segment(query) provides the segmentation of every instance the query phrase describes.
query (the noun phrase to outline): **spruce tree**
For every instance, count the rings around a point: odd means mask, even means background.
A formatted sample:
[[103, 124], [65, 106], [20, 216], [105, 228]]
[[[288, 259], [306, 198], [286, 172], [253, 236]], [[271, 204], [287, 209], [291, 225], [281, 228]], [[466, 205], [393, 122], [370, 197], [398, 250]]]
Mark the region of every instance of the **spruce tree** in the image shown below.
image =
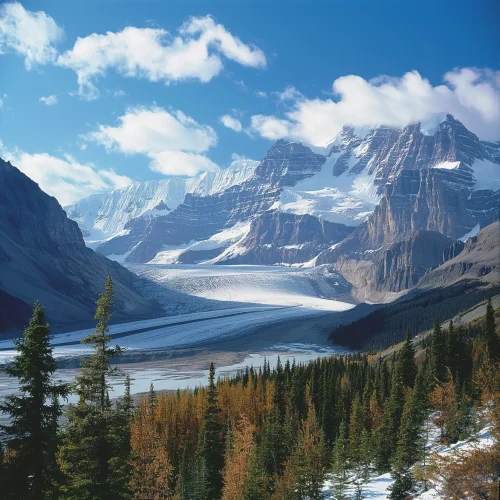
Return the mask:
[[82, 342], [95, 348], [91, 357], [81, 360], [82, 371], [75, 381], [75, 389], [80, 401], [75, 405], [70, 405], [66, 412], [67, 423], [63, 435], [63, 443], [59, 452], [59, 461], [65, 477], [65, 498], [87, 499], [102, 498], [110, 499], [125, 498], [129, 495], [129, 478], [125, 477], [123, 470], [127, 468], [124, 462], [129, 458], [123, 456], [122, 441], [116, 437], [120, 432], [122, 419], [118, 410], [112, 408], [109, 398], [109, 378], [117, 371], [111, 367], [111, 359], [120, 355], [123, 350], [119, 347], [109, 348], [110, 341], [108, 324], [111, 318], [113, 305], [113, 282], [109, 275], [105, 284], [105, 289], [97, 301], [95, 318], [98, 322], [94, 333], [88, 335]]
[[443, 335], [441, 329], [439, 319], [435, 319], [434, 324], [431, 343], [430, 362], [430, 383], [432, 387], [438, 382], [442, 382], [446, 380], [447, 374], [447, 370], [446, 363], [447, 359]]
[[348, 500], [348, 495], [347, 491], [350, 484], [348, 459], [349, 457], [349, 445], [347, 435], [347, 429], [345, 424], [342, 420], [339, 430], [339, 434], [334, 446], [333, 452], [332, 469], [333, 497], [336, 500]]
[[156, 406], [157, 401], [157, 397], [153, 382], [150, 383], [150, 388], [148, 393], [147, 400], [150, 413], [153, 414]]
[[388, 488], [390, 490], [389, 499], [394, 500], [406, 500], [409, 496], [415, 485], [415, 481], [412, 473], [410, 468], [407, 466], [397, 465], [391, 474], [396, 481]]
[[205, 470], [206, 500], [215, 500], [219, 498], [223, 486], [222, 475], [222, 470], [224, 466], [224, 451], [223, 428], [220, 418], [220, 409], [218, 405], [218, 393], [215, 381], [215, 367], [211, 362], [209, 372], [209, 384], [207, 390], [207, 404], [204, 413], [200, 431], [199, 446], [199, 454], [200, 462]]
[[485, 320], [484, 327], [484, 335], [486, 339], [488, 352], [489, 356], [490, 362], [495, 362], [500, 361], [500, 340], [497, 334], [496, 335], [494, 312], [493, 306], [490, 297], [487, 303]]
[[7, 374], [18, 379], [20, 395], [8, 395], [0, 406], [0, 410], [10, 417], [10, 423], [0, 427], [8, 437], [7, 445], [10, 452], [8, 464], [4, 473], [9, 485], [8, 489], [2, 490], [14, 498], [33, 499], [41, 500], [55, 494], [55, 477], [57, 469], [55, 455], [57, 444], [57, 420], [61, 412], [59, 398], [67, 395], [68, 389], [66, 384], [55, 384], [53, 380], [56, 364], [50, 344], [52, 337], [45, 318], [44, 309], [39, 303], [35, 302], [32, 317], [21, 338], [15, 340], [17, 354], [11, 365], [3, 369]]
[[355, 486], [355, 500], [362, 500], [364, 497], [363, 493], [364, 489], [363, 486], [367, 484], [370, 478], [371, 468], [371, 459], [372, 455], [371, 444], [371, 439], [369, 431], [367, 429], [363, 429], [361, 436], [359, 458], [357, 462], [354, 466], [355, 478], [354, 482]]
[[405, 386], [413, 388], [414, 383], [417, 371], [417, 368], [415, 360], [415, 350], [411, 338], [409, 330], [406, 333], [405, 341], [402, 348], [399, 354], [399, 360], [400, 370], [402, 381]]
[[390, 395], [385, 409], [383, 422], [379, 434], [378, 432], [379, 440], [376, 455], [376, 462], [377, 468], [381, 473], [389, 471], [391, 461], [395, 451], [397, 440], [397, 434], [401, 419], [404, 403], [404, 387], [399, 367], [399, 364], [395, 364], [393, 370]]

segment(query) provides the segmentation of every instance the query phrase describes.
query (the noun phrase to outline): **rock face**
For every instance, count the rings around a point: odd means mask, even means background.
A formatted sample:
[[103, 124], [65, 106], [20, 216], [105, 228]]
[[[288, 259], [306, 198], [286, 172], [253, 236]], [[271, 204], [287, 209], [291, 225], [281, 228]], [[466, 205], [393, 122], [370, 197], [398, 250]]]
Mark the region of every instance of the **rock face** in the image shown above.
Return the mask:
[[238, 244], [238, 248], [224, 260], [218, 261], [227, 264], [250, 264], [256, 262], [263, 264], [286, 263], [292, 264], [310, 261], [317, 255], [318, 251], [341, 241], [352, 232], [353, 228], [340, 224], [334, 223], [308, 215], [298, 215], [280, 212], [276, 210], [266, 212], [252, 221], [249, 233]]
[[344, 255], [339, 256], [336, 262], [336, 267], [348, 281], [356, 285], [357, 297], [362, 300], [371, 299], [379, 300], [385, 297], [394, 297], [399, 292], [413, 288], [426, 273], [438, 266], [458, 248], [455, 242], [451, 239], [438, 232], [426, 231], [417, 231], [408, 235], [404, 240], [372, 252], [368, 252], [355, 258]]
[[452, 285], [458, 281], [466, 279], [478, 279], [487, 283], [500, 284], [500, 223], [497, 221], [481, 230], [478, 235], [470, 238], [464, 243], [462, 243], [462, 251], [457, 254], [443, 263], [435, 269], [425, 274], [418, 283], [418, 289], [425, 289]]
[[156, 306], [139, 295], [133, 290], [134, 275], [118, 264], [107, 259], [86, 247], [81, 233], [76, 223], [68, 218], [55, 198], [48, 196], [32, 181], [9, 163], [0, 159], [0, 290], [11, 297], [21, 307], [22, 303], [31, 305], [37, 298], [45, 306], [49, 320], [60, 325], [92, 320], [95, 309], [95, 301], [103, 287], [107, 275], [111, 275], [115, 282], [115, 319], [152, 316], [157, 310]]

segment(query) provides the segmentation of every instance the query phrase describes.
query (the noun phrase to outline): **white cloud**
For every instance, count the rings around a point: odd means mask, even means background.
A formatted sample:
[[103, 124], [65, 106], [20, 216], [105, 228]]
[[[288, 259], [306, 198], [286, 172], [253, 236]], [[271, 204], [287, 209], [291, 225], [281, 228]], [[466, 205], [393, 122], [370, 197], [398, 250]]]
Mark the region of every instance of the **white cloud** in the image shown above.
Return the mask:
[[262, 91], [257, 91], [256, 94], [258, 97], [263, 98], [267, 98], [267, 93]]
[[440, 113], [451, 113], [482, 139], [496, 140], [500, 139], [500, 71], [472, 68], [454, 69], [444, 76], [445, 85], [434, 86], [416, 71], [408, 72], [400, 78], [381, 77], [368, 81], [356, 75], [350, 75], [339, 78], [333, 82], [332, 90], [337, 99], [306, 98], [292, 87], [285, 90], [279, 97], [289, 99], [291, 106], [283, 118], [272, 116], [256, 115], [251, 118], [251, 129], [269, 140], [285, 137], [324, 147], [345, 125], [364, 127], [380, 125], [403, 127], [407, 124], [430, 119], [434, 115]]
[[56, 95], [50, 95], [48, 96], [39, 98], [39, 102], [40, 102], [48, 106], [50, 106], [54, 105], [58, 103], [58, 99]]
[[300, 99], [303, 97], [301, 93], [293, 86], [287, 86], [284, 91], [276, 93], [278, 97], [281, 101], [292, 101]]
[[217, 170], [218, 166], [203, 154], [217, 143], [217, 136], [212, 127], [198, 124], [195, 120], [178, 110], [169, 112], [159, 106], [129, 108], [125, 114], [119, 118], [117, 126], [99, 125], [97, 130], [82, 137], [83, 139], [93, 141], [103, 145], [109, 150], [115, 150], [127, 154], [142, 154], [147, 156], [151, 159], [150, 168], [155, 171], [161, 172], [167, 175], [194, 175], [201, 171], [210, 171]]
[[149, 154], [152, 160], [150, 167], [152, 170], [166, 175], [174, 175], [193, 176], [201, 172], [208, 171], [216, 171], [220, 168], [207, 157], [203, 155], [180, 151], [163, 151], [156, 153]]
[[259, 115], [255, 115], [251, 117], [251, 130], [258, 132], [262, 137], [273, 140], [285, 137], [290, 136], [290, 128], [291, 124], [286, 120], [280, 119], [273, 116]]
[[220, 117], [219, 120], [224, 126], [237, 132], [243, 131], [242, 130], [242, 126], [241, 121], [227, 114]]
[[41, 189], [50, 195], [56, 197], [61, 205], [67, 205], [77, 200], [95, 193], [121, 188], [133, 182], [129, 177], [118, 174], [112, 170], [98, 169], [93, 166], [80, 163], [68, 154], [62, 158], [43, 153], [30, 154], [16, 148], [12, 151], [7, 150], [0, 141], [0, 151], [4, 159], [10, 162], [34, 181], [38, 183]]
[[57, 52], [54, 46], [64, 36], [64, 30], [56, 24], [53, 18], [42, 11], [35, 12], [26, 10], [20, 3], [6, 3], [0, 7], [0, 53], [12, 50], [25, 58], [25, 66], [29, 70], [38, 64], [46, 64], [55, 61]]
[[57, 61], [59, 65], [73, 69], [77, 74], [80, 96], [91, 100], [99, 96], [95, 81], [104, 75], [108, 69], [113, 69], [125, 76], [130, 77], [144, 78], [154, 82], [161, 81], [167, 84], [174, 81], [196, 79], [202, 82], [208, 82], [223, 70], [222, 56], [245, 66], [257, 68], [266, 66], [265, 54], [258, 48], [244, 43], [225, 29], [222, 25], [216, 24], [212, 16], [190, 18], [180, 29], [177, 36], [172, 36], [165, 29], [128, 27], [119, 32], [95, 33], [83, 38], [78, 38], [73, 48], [60, 55]]

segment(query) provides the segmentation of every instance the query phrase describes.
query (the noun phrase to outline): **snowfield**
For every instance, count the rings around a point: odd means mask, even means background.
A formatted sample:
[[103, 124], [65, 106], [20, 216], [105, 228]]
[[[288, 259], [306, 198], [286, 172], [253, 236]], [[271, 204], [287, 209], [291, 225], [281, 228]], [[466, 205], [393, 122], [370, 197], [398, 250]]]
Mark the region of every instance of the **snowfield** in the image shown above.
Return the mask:
[[320, 172], [308, 178], [299, 181], [295, 186], [284, 188], [279, 201], [271, 208], [277, 208], [282, 211], [298, 214], [308, 214], [320, 217], [332, 222], [341, 223], [352, 226], [356, 226], [365, 220], [373, 211], [380, 201], [381, 197], [377, 192], [377, 187], [375, 183], [376, 170], [370, 173], [370, 163], [357, 175], [352, 174], [351, 169], [359, 161], [363, 151], [354, 150], [348, 160], [348, 169], [342, 174], [333, 178], [332, 183], [332, 172], [333, 166], [340, 156], [338, 153], [330, 155], [326, 160]]

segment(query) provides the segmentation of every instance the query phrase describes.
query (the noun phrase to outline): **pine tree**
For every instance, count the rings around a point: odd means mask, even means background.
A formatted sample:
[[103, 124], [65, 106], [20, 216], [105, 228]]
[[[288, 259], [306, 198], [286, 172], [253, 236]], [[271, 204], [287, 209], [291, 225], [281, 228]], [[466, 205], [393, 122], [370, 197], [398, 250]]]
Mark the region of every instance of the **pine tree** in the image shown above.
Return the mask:
[[397, 447], [394, 462], [398, 466], [411, 466], [417, 461], [419, 450], [420, 424], [417, 420], [417, 416], [414, 412], [414, 401], [412, 392], [407, 394], [400, 425], [398, 435]]
[[94, 352], [89, 358], [81, 360], [82, 372], [76, 379], [75, 386], [79, 401], [77, 405], [70, 405], [66, 412], [67, 423], [63, 435], [63, 443], [59, 451], [59, 462], [65, 477], [65, 497], [82, 499], [105, 498], [110, 499], [128, 497], [128, 478], [124, 477], [123, 471], [126, 467], [123, 461], [129, 458], [122, 456], [121, 441], [116, 439], [116, 435], [120, 428], [120, 414], [110, 405], [109, 394], [109, 378], [117, 371], [111, 367], [111, 359], [120, 355], [123, 350], [119, 347], [109, 348], [110, 339], [108, 334], [113, 305], [113, 281], [108, 275], [105, 285], [105, 289], [97, 301], [95, 318], [98, 322], [94, 332], [86, 337], [82, 342], [94, 348]]
[[370, 433], [365, 427], [362, 432], [361, 436], [359, 458], [354, 468], [355, 476], [354, 485], [355, 483], [355, 500], [361, 500], [364, 498], [363, 493], [364, 489], [363, 486], [370, 480], [371, 466], [371, 459], [372, 455]]
[[259, 448], [254, 448], [249, 460], [248, 470], [248, 474], [244, 481], [243, 492], [243, 498], [246, 500], [266, 500], [270, 498], [270, 490], [271, 488], [270, 479], [265, 470], [261, 458], [261, 454]]
[[133, 400], [131, 394], [131, 380], [130, 375], [127, 374], [125, 378], [124, 387], [124, 395], [120, 403], [120, 407], [123, 412], [130, 415], [134, 409]]
[[494, 310], [492, 305], [491, 298], [489, 298], [487, 303], [485, 320], [484, 327], [484, 335], [486, 339], [488, 352], [490, 361], [493, 363], [500, 360], [500, 340], [496, 332], [495, 327]]
[[357, 464], [360, 460], [360, 451], [361, 439], [363, 428], [363, 414], [361, 402], [359, 396], [356, 395], [353, 402], [351, 411], [349, 429], [349, 458], [353, 464]]
[[157, 403], [157, 397], [156, 392], [154, 388], [153, 382], [150, 383], [150, 388], [148, 393], [147, 400], [150, 413], [153, 414]]
[[406, 334], [405, 341], [401, 350], [399, 354], [399, 360], [400, 370], [402, 381], [405, 386], [413, 388], [414, 383], [417, 371], [417, 368], [415, 360], [415, 350], [411, 338], [409, 329]]
[[8, 466], [4, 472], [9, 481], [9, 492], [14, 498], [33, 499], [41, 500], [50, 496], [55, 491], [55, 477], [57, 469], [55, 455], [57, 444], [57, 420], [61, 412], [58, 398], [66, 396], [69, 388], [64, 384], [55, 384], [53, 380], [56, 364], [50, 345], [51, 335], [45, 318], [44, 309], [39, 303], [35, 302], [32, 317], [21, 338], [14, 340], [18, 353], [11, 365], [3, 369], [7, 374], [19, 380], [20, 395], [8, 395], [0, 406], [0, 410], [10, 416], [11, 423], [0, 426], [8, 437], [7, 445], [10, 452]]
[[386, 472], [390, 469], [390, 463], [396, 448], [397, 438], [397, 434], [399, 427], [404, 404], [404, 386], [402, 382], [401, 374], [399, 368], [399, 364], [395, 364], [393, 370], [390, 395], [385, 410], [383, 423], [378, 434], [379, 440], [376, 455], [376, 462], [377, 468], [381, 473]]
[[412, 394], [412, 415], [417, 426], [421, 427], [424, 423], [427, 417], [429, 409], [429, 405], [425, 373], [424, 369], [420, 367], [416, 376], [414, 388]]
[[207, 391], [207, 404], [204, 413], [200, 431], [199, 450], [199, 456], [206, 470], [206, 484], [207, 500], [215, 500], [219, 498], [221, 493], [223, 484], [222, 477], [222, 472], [224, 465], [224, 450], [223, 427], [220, 421], [220, 410], [217, 399], [218, 393], [215, 381], [215, 368], [213, 363], [211, 363], [209, 373], [209, 383]]
[[430, 359], [430, 382], [431, 386], [434, 386], [436, 382], [442, 382], [446, 380], [447, 373], [446, 362], [446, 355], [444, 341], [439, 320], [437, 318], [434, 322], [434, 326], [432, 336]]
[[393, 500], [406, 500], [413, 489], [415, 485], [415, 481], [412, 473], [410, 468], [407, 466], [397, 465], [391, 474], [396, 481], [388, 488], [390, 491], [389, 499]]
[[349, 455], [349, 451], [347, 433], [347, 429], [344, 422], [342, 422], [339, 429], [339, 435], [335, 443], [333, 453], [332, 470], [333, 498], [336, 500], [347, 500], [348, 498], [347, 490], [350, 484], [348, 459]]
[[457, 372], [459, 368], [460, 360], [458, 357], [458, 336], [452, 320], [450, 320], [447, 334], [446, 338], [447, 342], [446, 349], [447, 358], [446, 359], [446, 363], [453, 377], [456, 378]]

